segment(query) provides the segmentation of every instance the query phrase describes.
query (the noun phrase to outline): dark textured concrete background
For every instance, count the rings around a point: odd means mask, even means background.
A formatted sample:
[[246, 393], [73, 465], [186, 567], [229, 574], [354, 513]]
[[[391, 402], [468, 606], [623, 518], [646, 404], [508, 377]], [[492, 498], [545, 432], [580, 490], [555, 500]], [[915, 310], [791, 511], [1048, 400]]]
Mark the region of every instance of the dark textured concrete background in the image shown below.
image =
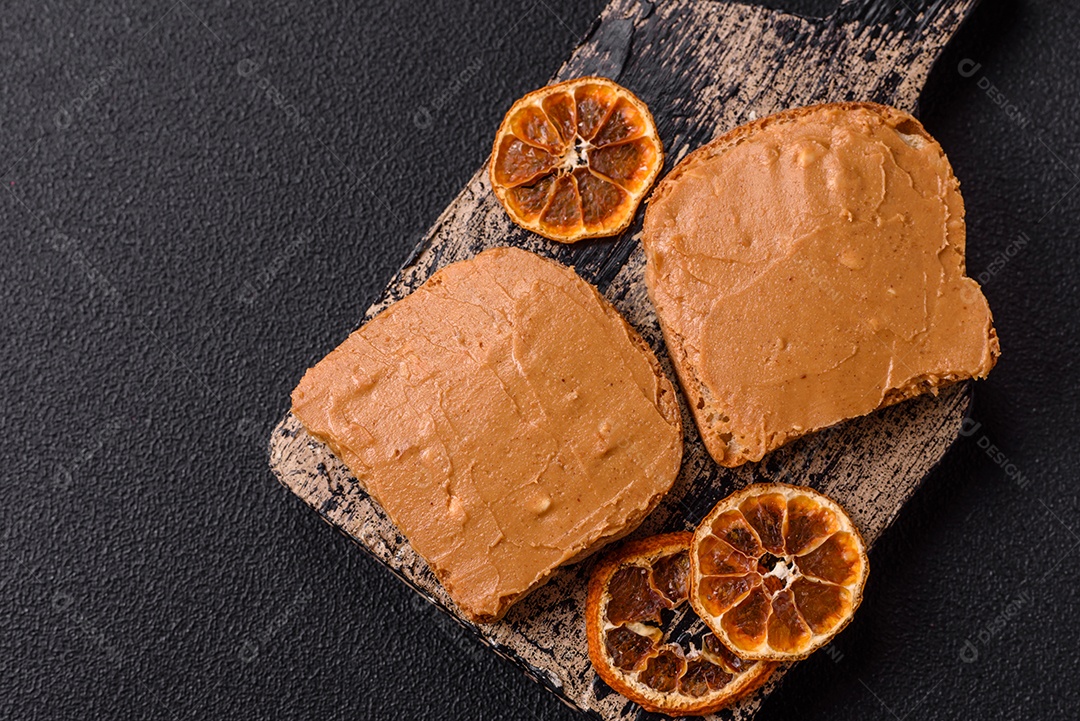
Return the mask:
[[[485, 158], [498, 120], [514, 98], [544, 83], [598, 15], [602, 1], [446, 4], [162, 1], [158, 2], [8, 2], [0, 16], [2, 215], [2, 498], [0, 575], [0, 717], [15, 719], [106, 718], [303, 718], [570, 719], [576, 716], [512, 668], [458, 635], [388, 574], [276, 484], [266, 467], [265, 441], [301, 372], [344, 337], [420, 236]], [[1080, 524], [1077, 493], [1078, 312], [1076, 231], [1080, 198], [1079, 11], [1074, 3], [985, 0], [932, 77], [921, 115], [951, 157], [968, 203], [970, 273], [984, 276], [1005, 352], [996, 371], [977, 387], [973, 431], [954, 448], [873, 553], [874, 572], [859, 616], [832, 648], [795, 669], [760, 718], [1075, 718], [1078, 712]], [[805, 15], [828, 13], [828, 2], [773, 0]]]

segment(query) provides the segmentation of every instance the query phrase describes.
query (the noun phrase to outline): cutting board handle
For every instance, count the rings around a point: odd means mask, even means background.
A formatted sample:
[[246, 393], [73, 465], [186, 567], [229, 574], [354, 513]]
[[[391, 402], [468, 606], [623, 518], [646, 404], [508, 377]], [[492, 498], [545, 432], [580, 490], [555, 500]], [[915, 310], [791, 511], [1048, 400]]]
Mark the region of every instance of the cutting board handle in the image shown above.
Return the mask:
[[840, 25], [883, 26], [890, 35], [905, 37], [909, 40], [930, 43], [939, 50], [952, 36], [979, 0], [840, 0], [839, 5], [830, 18]]
[[[838, 58], [836, 67], [848, 75], [877, 74], [879, 81], [873, 93], [863, 97], [892, 104], [918, 114], [918, 97], [931, 69], [946, 45], [971, 13], [979, 0], [842, 0], [835, 10], [824, 22], [823, 31], [827, 42], [844, 54], [858, 49], [859, 57]], [[821, 100], [845, 99], [829, 91]]]

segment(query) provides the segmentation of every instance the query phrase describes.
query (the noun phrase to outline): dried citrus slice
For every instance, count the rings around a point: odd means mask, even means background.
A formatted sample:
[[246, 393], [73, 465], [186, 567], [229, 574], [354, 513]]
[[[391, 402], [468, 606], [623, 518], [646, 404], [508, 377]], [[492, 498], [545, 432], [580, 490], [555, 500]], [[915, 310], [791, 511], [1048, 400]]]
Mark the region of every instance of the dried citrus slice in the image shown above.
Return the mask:
[[610, 687], [649, 711], [674, 715], [702, 715], [711, 713], [756, 689], [769, 678], [777, 664], [744, 660], [726, 649], [695, 615], [687, 602], [690, 569], [689, 546], [693, 534], [686, 532], [656, 536], [624, 544], [603, 558], [592, 571], [586, 606], [586, 620], [590, 659], [598, 674]]
[[615, 235], [625, 229], [633, 219], [636, 209], [658, 175], [663, 162], [662, 145], [649, 110], [632, 92], [605, 78], [584, 77], [541, 88], [519, 99], [508, 111], [496, 135], [489, 168], [490, 181], [496, 196], [516, 224], [550, 239], [570, 243], [589, 238]]
[[849, 517], [836, 502], [809, 488], [774, 483], [752, 485], [723, 499], [698, 526], [691, 543], [691, 605], [724, 645], [743, 658], [757, 660], [791, 660], [803, 658], [832, 639], [849, 622], [860, 602], [869, 566], [863, 539]]

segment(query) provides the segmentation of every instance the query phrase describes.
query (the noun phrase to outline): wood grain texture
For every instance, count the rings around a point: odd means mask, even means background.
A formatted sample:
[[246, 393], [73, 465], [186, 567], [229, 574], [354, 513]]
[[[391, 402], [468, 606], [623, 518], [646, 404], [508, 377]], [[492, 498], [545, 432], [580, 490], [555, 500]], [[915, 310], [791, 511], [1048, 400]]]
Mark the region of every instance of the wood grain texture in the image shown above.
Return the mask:
[[[721, 2], [613, 0], [553, 81], [593, 74], [609, 77], [629, 87], [651, 107], [667, 154], [666, 170], [692, 150], [740, 123], [789, 107], [827, 101], [873, 100], [916, 112], [918, 95], [935, 58], [974, 5], [976, 0], [846, 2], [827, 20], [801, 18], [762, 8]], [[588, 663], [582, 615], [589, 561], [556, 572], [552, 581], [512, 608], [500, 623], [475, 626], [460, 618], [430, 570], [347, 469], [290, 414], [276, 427], [270, 441], [270, 464], [280, 481], [417, 591], [445, 610], [496, 652], [510, 659], [570, 704], [603, 719], [638, 719], [649, 715], [599, 682]], [[816, 487], [843, 503], [870, 544], [885, 529], [956, 436], [970, 400], [969, 384], [961, 384], [806, 437], [767, 456], [761, 463], [730, 470], [717, 467], [705, 451], [683, 400], [687, 451], [675, 488], [633, 536], [690, 528], [722, 497], [751, 481], [778, 480]], [[639, 241], [641, 217], [619, 238], [562, 247], [513, 226], [489, 189], [486, 168], [481, 168], [436, 222], [375, 305], [365, 313], [363, 321], [414, 290], [438, 268], [497, 245], [517, 245], [574, 266], [585, 279], [595, 284], [652, 345], [671, 379], [673, 373], [643, 281], [644, 257]], [[762, 690], [714, 718], [750, 719], [782, 673]]]

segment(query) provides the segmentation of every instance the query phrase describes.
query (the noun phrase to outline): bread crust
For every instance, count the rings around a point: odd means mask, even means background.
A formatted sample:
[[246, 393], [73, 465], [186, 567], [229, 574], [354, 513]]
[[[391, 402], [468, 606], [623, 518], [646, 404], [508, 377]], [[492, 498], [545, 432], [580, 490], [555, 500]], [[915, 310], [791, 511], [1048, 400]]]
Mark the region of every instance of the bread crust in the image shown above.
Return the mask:
[[[682, 177], [702, 163], [722, 154], [765, 128], [790, 123], [825, 110], [857, 111], [862, 110], [876, 114], [892, 127], [905, 134], [917, 136], [943, 160], [948, 172], [944, 194], [948, 205], [959, 221], [947, 234], [948, 243], [959, 253], [963, 273], [966, 239], [965, 211], [958, 180], [941, 146], [913, 116], [890, 106], [869, 102], [839, 102], [792, 108], [738, 126], [687, 155], [656, 187], [648, 199], [644, 222], [643, 243], [647, 259], [646, 282], [650, 299], [657, 308], [661, 328], [678, 377], [706, 449], [720, 466], [731, 467], [761, 460], [765, 454], [797, 438], [820, 429], [815, 428], [777, 433], [767, 438], [760, 452], [748, 452], [734, 443], [732, 429], [723, 419], [729, 417], [724, 408], [711, 397], [705, 384], [700, 380], [683, 338], [676, 328], [665, 322], [653, 275], [655, 263], [648, 239], [656, 203], [668, 197]], [[922, 376], [902, 387], [889, 390], [874, 411], [926, 393], [936, 393], [954, 383], [970, 379], [971, 375]], [[991, 318], [988, 333], [991, 369], [1000, 354], [1000, 344]]]

